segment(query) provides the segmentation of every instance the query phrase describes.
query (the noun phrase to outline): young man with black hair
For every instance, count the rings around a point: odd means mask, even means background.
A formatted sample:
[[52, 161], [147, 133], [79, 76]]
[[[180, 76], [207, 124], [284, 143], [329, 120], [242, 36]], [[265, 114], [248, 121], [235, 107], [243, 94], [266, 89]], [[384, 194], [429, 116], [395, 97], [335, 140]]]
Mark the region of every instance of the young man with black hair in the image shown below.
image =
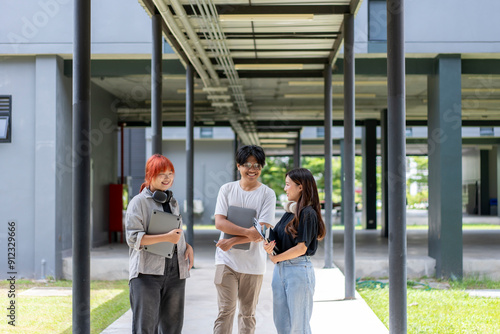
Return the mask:
[[[256, 324], [255, 311], [266, 267], [266, 253], [263, 248], [261, 234], [253, 227], [243, 228], [227, 220], [227, 213], [230, 206], [255, 209], [257, 221], [261, 224], [265, 224], [271, 227], [275, 225], [275, 216], [276, 196], [273, 190], [263, 184], [258, 180], [265, 162], [265, 153], [261, 147], [253, 145], [248, 145], [240, 148], [236, 155], [237, 168], [241, 176], [240, 180], [224, 184], [219, 191], [215, 212], [215, 226], [222, 232], [217, 247], [215, 258], [216, 270], [214, 281], [217, 289], [219, 313], [214, 325], [214, 334], [228, 334], [232, 333], [233, 320], [237, 302], [239, 301], [238, 325], [240, 334], [254, 333]], [[233, 245], [251, 242], [249, 250], [235, 249]], [[223, 232], [237, 236], [229, 239], [223, 239]]]

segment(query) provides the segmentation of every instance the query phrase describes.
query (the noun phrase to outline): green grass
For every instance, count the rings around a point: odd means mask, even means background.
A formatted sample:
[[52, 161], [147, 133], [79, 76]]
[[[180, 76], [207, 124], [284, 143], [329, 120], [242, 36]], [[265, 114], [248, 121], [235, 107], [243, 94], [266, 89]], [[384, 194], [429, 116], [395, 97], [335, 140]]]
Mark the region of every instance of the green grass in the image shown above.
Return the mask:
[[[498, 230], [500, 229], [500, 225], [473, 223], [472, 224], [466, 223], [468, 224], [463, 224], [463, 229], [466, 230]], [[408, 225], [406, 226], [407, 230], [426, 230], [428, 229], [428, 225]], [[343, 230], [345, 226], [341, 225], [333, 225], [332, 228], [334, 230]], [[363, 227], [360, 225], [356, 225], [355, 228], [357, 230], [363, 230]], [[377, 225], [377, 230], [381, 230], [381, 225]]]
[[[428, 290], [420, 290], [412, 289], [410, 283], [407, 292], [407, 323], [408, 333], [485, 333], [491, 334], [500, 333], [500, 299], [494, 298], [470, 297], [463, 289], [500, 289], [500, 281], [473, 279], [466, 279], [462, 281], [449, 281], [451, 288], [447, 290], [432, 289]], [[378, 287], [358, 289], [359, 293], [385, 325], [389, 328], [389, 290], [387, 286], [383, 288]]]
[[[59, 333], [70, 334], [72, 330], [72, 296], [44, 297], [20, 296], [19, 293], [33, 287], [71, 287], [72, 282], [63, 280], [44, 283], [21, 280], [16, 282], [17, 305], [16, 320], [16, 327], [9, 326], [6, 320], [0, 322], [0, 333]], [[129, 309], [128, 280], [118, 281], [91, 281], [91, 333], [99, 333], [107, 327]], [[7, 296], [8, 286], [6, 281], [0, 281], [0, 305], [7, 305], [8, 301]]]

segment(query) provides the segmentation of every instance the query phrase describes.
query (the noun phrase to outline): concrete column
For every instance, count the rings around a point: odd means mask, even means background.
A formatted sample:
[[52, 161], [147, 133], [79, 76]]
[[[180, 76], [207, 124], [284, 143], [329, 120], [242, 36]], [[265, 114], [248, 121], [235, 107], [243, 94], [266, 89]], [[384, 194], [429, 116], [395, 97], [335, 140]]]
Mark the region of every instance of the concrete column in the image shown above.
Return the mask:
[[325, 268], [333, 268], [333, 237], [332, 226], [333, 222], [332, 211], [332, 70], [330, 66], [326, 64], [324, 71], [324, 129], [325, 164], [324, 171], [325, 193], [325, 220], [326, 232], [324, 244], [325, 246]]
[[162, 25], [162, 17], [156, 8], [152, 18], [152, 38], [151, 79], [151, 118], [152, 140], [152, 154], [162, 154], [162, 50], [163, 46]]
[[500, 197], [500, 145], [494, 147], [494, 150], [496, 154], [496, 167], [495, 169], [496, 177], [497, 203], [497, 216], [499, 216], [500, 218], [500, 209], [498, 205], [498, 200]]
[[[240, 144], [238, 136], [235, 131], [234, 135], [233, 148], [233, 159], [235, 159], [236, 155], [237, 152], [239, 148]], [[239, 175], [238, 170], [236, 164], [236, 160], [235, 160], [233, 166], [233, 181], [235, 181], [239, 179]]]
[[377, 187], [376, 172], [377, 141], [376, 134], [376, 129], [377, 121], [373, 119], [365, 120], [365, 125], [362, 129], [362, 168], [363, 190], [363, 201], [362, 224], [364, 229], [376, 229], [377, 225], [376, 198]]
[[381, 213], [381, 236], [387, 238], [389, 230], [388, 204], [388, 157], [387, 153], [388, 147], [388, 138], [387, 115], [387, 108], [381, 111], [380, 123], [381, 129], [381, 139], [380, 143], [381, 147], [381, 170], [382, 168], [381, 177], [381, 200], [382, 204]]
[[459, 55], [439, 55], [435, 61], [435, 74], [428, 76], [428, 135], [429, 175], [428, 179], [429, 191], [429, 242], [428, 247], [430, 256], [436, 259], [436, 277], [462, 277], [463, 271], [462, 216], [462, 162], [461, 113], [461, 60]]
[[56, 56], [36, 56], [36, 75], [35, 84], [36, 88], [35, 117], [35, 163], [34, 206], [35, 210], [34, 219], [35, 223], [34, 235], [34, 259], [35, 277], [39, 279], [45, 276], [61, 277], [61, 254], [55, 250], [61, 247], [61, 242], [56, 239], [56, 174], [54, 169], [56, 164], [56, 123], [56, 111], [58, 107], [58, 60]]
[[301, 147], [302, 149], [301, 142], [301, 131], [300, 129], [297, 133], [297, 138], [295, 143], [293, 159], [294, 168], [300, 168], [301, 166]]
[[489, 198], [490, 200], [489, 192], [490, 194], [489, 187], [489, 150], [480, 150], [480, 190], [479, 197], [480, 201], [479, 210], [479, 215], [490, 215]]
[[91, 61], [91, 0], [75, 0], [74, 4], [73, 75], [73, 126], [72, 124], [73, 134], [72, 138], [73, 152], [78, 152], [80, 156], [73, 155], [73, 175], [72, 186], [73, 190], [72, 253], [72, 275], [73, 279], [72, 298], [72, 332], [85, 334], [90, 333], [90, 252], [91, 218], [91, 145], [89, 137], [91, 120], [91, 99], [90, 95], [91, 79], [90, 65]]
[[355, 67], [354, 44], [354, 15], [348, 14], [344, 14], [344, 66], [344, 124], [346, 151], [346, 158], [344, 171], [344, 192], [346, 199], [344, 203], [346, 221], [344, 227], [344, 250], [345, 268], [344, 272], [345, 278], [345, 299], [355, 299], [356, 278], [355, 273], [355, 244], [354, 201], [354, 181], [355, 177], [354, 172], [355, 142], [354, 136], [355, 122]]
[[193, 205], [194, 195], [194, 69], [191, 64], [187, 64], [186, 69], [186, 129], [187, 131], [186, 142], [186, 199], [187, 207], [184, 224], [186, 225], [186, 242], [192, 246], [194, 246], [194, 229], [193, 231], [194, 223]]

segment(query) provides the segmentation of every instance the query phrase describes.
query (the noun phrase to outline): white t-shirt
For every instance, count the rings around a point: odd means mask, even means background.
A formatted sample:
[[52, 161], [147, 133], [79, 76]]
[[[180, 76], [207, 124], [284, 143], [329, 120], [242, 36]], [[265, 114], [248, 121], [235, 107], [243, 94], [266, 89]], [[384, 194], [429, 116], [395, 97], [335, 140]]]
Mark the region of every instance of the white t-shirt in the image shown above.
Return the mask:
[[[246, 191], [241, 188], [239, 181], [235, 181], [223, 185], [219, 191], [215, 211], [215, 215], [222, 215], [227, 217], [228, 207], [233, 206], [255, 209], [258, 222], [270, 224], [271, 226], [275, 226], [275, 216], [276, 196], [274, 191], [263, 183], [260, 187], [252, 191]], [[217, 247], [215, 255], [215, 264], [225, 264], [237, 272], [247, 274], [253, 274], [260, 275], [265, 273], [267, 254], [263, 248], [263, 242], [251, 242], [250, 248], [247, 250], [236, 249], [232, 248], [228, 251], [223, 251]], [[222, 239], [222, 231], [220, 237]]]

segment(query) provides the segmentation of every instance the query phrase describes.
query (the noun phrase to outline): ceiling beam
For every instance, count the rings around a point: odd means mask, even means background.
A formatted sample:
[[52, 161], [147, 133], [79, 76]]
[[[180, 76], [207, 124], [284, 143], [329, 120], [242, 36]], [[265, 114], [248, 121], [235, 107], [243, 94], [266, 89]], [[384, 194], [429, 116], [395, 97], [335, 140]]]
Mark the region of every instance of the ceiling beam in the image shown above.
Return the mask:
[[254, 36], [248, 35], [244, 36], [240, 36], [236, 35], [225, 36], [227, 40], [235, 39], [242, 40], [280, 40], [284, 39], [297, 40], [309, 40], [313, 39], [318, 40], [334, 40], [338, 35], [330, 35], [324, 36], [314, 35], [304, 36], [306, 35], [286, 34], [277, 34], [265, 36], [257, 35]]
[[[334, 5], [254, 5], [250, 6], [246, 5], [215, 5], [218, 15], [252, 15], [275, 14], [284, 14], [288, 15], [299, 14], [328, 15], [340, 15], [352, 12], [349, 5], [338, 5], [332, 4]], [[191, 5], [184, 5], [184, 9], [188, 15], [196, 15]]]
[[325, 58], [233, 58], [234, 64], [327, 64], [327, 59]]
[[342, 47], [344, 38], [344, 21], [343, 21], [340, 28], [340, 33], [336, 40], [334, 42], [331, 51], [330, 49], [330, 54], [328, 58], [329, 59], [328, 63], [331, 69], [335, 64], [336, 60], [341, 47]]
[[[238, 70], [238, 74], [240, 78], [319, 78], [323, 76], [323, 70]], [[223, 71], [217, 71], [222, 75], [223, 75]]]
[[[337, 37], [339, 33], [337, 32], [299, 32], [301, 33], [293, 32], [288, 33], [286, 32], [271, 32], [239, 33], [225, 33], [226, 39], [312, 39], [310, 38], [319, 39], [332, 39]], [[204, 37], [203, 33], [198, 33], [198, 34], [202, 40]]]
[[[91, 77], [118, 77], [130, 75], [151, 75], [150, 71], [151, 61], [147, 59], [95, 59], [91, 61]], [[489, 75], [493, 75], [500, 74], [500, 59], [462, 59], [462, 75], [484, 75], [487, 80]], [[387, 60], [384, 58], [356, 58], [356, 75], [380, 76], [385, 77], [387, 74]], [[249, 58], [233, 58], [235, 64], [249, 64], [258, 62], [267, 64], [283, 63], [323, 64], [327, 61], [326, 58], [259, 58], [255, 59]], [[407, 75], [429, 75], [434, 73], [434, 58], [406, 58], [405, 65]], [[163, 75], [185, 75], [185, 68], [179, 60], [175, 59], [163, 59]], [[64, 62], [64, 75], [68, 77], [72, 77], [72, 60], [67, 58]], [[339, 58], [336, 62], [333, 72], [335, 74], [343, 74], [343, 59]], [[281, 70], [278, 74], [283, 73]]]
[[[232, 52], [267, 52], [280, 53], [301, 52], [328, 52], [332, 50], [330, 49], [323, 49], [325, 48], [317, 49], [313, 48], [305, 49], [263, 49], [259, 48], [255, 49], [256, 48], [246, 49], [234, 48], [230, 48], [228, 49]], [[207, 50], [210, 50], [210, 48], [206, 47]]]
[[[301, 121], [288, 120], [278, 121], [275, 120], [271, 121], [256, 121], [256, 127], [259, 132], [274, 132], [278, 133], [291, 131], [296, 131], [296, 129], [307, 126], [318, 127], [323, 127], [324, 125], [323, 120], [299, 120]], [[500, 126], [500, 120], [489, 120], [484, 121], [478, 120], [462, 120], [462, 126], [467, 127], [485, 127]], [[209, 122], [209, 124], [204, 120], [195, 120], [195, 126], [225, 127], [229, 127], [230, 125], [229, 121], [222, 121], [218, 120]], [[500, 142], [500, 138], [496, 137], [485, 137], [483, 138], [464, 138], [468, 144], [472, 141], [476, 143], [482, 143], [486, 141], [498, 143]], [[141, 121], [126, 121], [128, 127], [149, 127], [151, 123], [148, 119]], [[169, 127], [181, 127], [185, 126], [185, 120], [172, 121], [164, 120], [163, 122], [163, 126]], [[427, 126], [427, 120], [406, 120], [406, 126]], [[343, 126], [343, 120], [332, 120], [332, 126]], [[356, 119], [355, 126], [363, 126], [365, 121]], [[381, 125], [379, 124], [379, 120], [377, 120], [377, 126]], [[269, 131], [265, 129], [270, 129]]]
[[[91, 77], [121, 77], [131, 75], [151, 75], [151, 60], [141, 59], [95, 59], [91, 61]], [[162, 65], [163, 75], [185, 75], [186, 71], [181, 62], [177, 59], [162, 59]], [[72, 59], [64, 60], [64, 72], [65, 76], [70, 77], [72, 76]]]
[[[162, 31], [165, 37], [169, 42], [171, 46], [176, 52], [185, 64], [189, 64], [190, 62], [186, 54], [178, 42], [173, 35], [170, 29], [162, 18]], [[150, 17], [154, 15], [156, 6], [151, 0], [142, 0], [143, 6], [146, 11]]]

